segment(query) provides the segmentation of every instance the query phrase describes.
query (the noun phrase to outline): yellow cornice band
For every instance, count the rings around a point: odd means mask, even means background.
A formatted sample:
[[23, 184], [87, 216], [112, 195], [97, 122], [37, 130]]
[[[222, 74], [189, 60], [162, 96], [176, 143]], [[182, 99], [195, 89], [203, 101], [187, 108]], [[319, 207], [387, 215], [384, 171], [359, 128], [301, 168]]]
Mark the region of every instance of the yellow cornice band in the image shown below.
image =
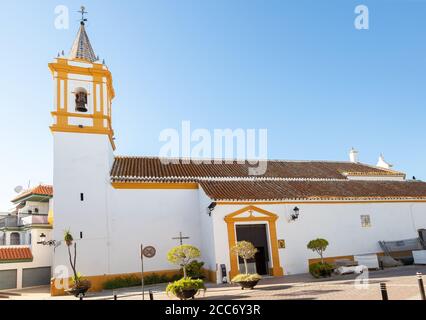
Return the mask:
[[51, 125], [50, 128], [51, 132], [59, 132], [76, 133], [97, 134], [103, 134], [108, 135], [112, 147], [114, 151], [116, 148], [113, 137], [113, 131], [108, 129], [97, 129], [90, 127], [85, 127], [81, 128], [77, 126], [72, 126], [62, 127], [55, 125]]
[[113, 188], [118, 189], [190, 189], [194, 190], [199, 189], [199, 187], [198, 183], [158, 183], [140, 182], [142, 183], [134, 182], [113, 182], [112, 184]]
[[271, 202], [263, 201], [258, 202], [254, 201], [217, 201], [217, 205], [266, 205], [289, 204], [347, 204], [349, 203], [354, 204], [377, 203], [425, 203], [426, 199], [402, 199], [400, 200], [355, 200], [325, 201], [321, 200], [301, 201], [269, 201]]

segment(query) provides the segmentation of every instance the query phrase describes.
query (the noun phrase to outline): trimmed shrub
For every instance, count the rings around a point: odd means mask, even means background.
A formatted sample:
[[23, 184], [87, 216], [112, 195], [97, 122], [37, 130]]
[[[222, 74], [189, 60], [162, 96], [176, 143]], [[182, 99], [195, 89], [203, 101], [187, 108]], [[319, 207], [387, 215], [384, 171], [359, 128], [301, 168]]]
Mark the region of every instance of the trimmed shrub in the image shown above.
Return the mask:
[[234, 283], [241, 282], [245, 282], [258, 281], [262, 279], [262, 278], [260, 275], [256, 274], [239, 274], [232, 278], [232, 282]]
[[326, 277], [330, 277], [331, 276], [334, 269], [334, 266], [330, 264], [326, 263], [319, 262], [317, 263], [311, 264], [309, 267], [309, 271], [312, 276], [316, 278]]
[[[204, 262], [200, 262], [196, 260], [192, 260], [186, 267], [187, 278], [188, 277], [189, 277], [193, 279], [203, 279], [204, 277], [203, 271], [202, 269], [204, 265]], [[181, 273], [183, 276], [183, 270], [181, 267]]]
[[170, 293], [176, 296], [180, 293], [185, 290], [206, 290], [203, 280], [199, 279], [198, 279], [183, 278], [179, 280], [169, 284], [166, 289], [166, 293], [168, 294]]
[[235, 246], [231, 248], [232, 252], [236, 254], [243, 259], [245, 268], [245, 273], [248, 274], [248, 267], [247, 260], [251, 259], [255, 257], [255, 255], [258, 251], [251, 242], [245, 241], [238, 241]]
[[103, 283], [103, 288], [107, 290], [110, 290], [119, 288], [132, 287], [141, 285], [141, 278], [134, 275], [130, 275], [128, 276], [122, 276], [108, 280], [107, 281]]
[[167, 260], [171, 263], [180, 266], [182, 269], [184, 278], [188, 277], [187, 272], [187, 266], [195, 259], [201, 256], [201, 252], [197, 247], [190, 245], [181, 245], [176, 247], [175, 247], [170, 250], [167, 255]]
[[313, 240], [312, 240], [307, 244], [307, 248], [319, 254], [322, 263], [324, 263], [324, 259], [323, 256], [324, 252], [327, 248], [329, 244], [329, 243], [326, 239], [318, 238]]
[[[106, 290], [111, 290], [121, 288], [132, 287], [137, 286], [141, 286], [141, 277], [134, 275], [129, 275], [127, 276], [122, 276], [111, 279], [103, 283], [103, 288]], [[159, 275], [159, 274], [154, 273], [144, 277], [144, 285], [151, 285], [155, 284], [166, 283], [180, 279], [182, 277], [178, 274], [172, 275], [173, 276], [168, 276], [164, 274]]]

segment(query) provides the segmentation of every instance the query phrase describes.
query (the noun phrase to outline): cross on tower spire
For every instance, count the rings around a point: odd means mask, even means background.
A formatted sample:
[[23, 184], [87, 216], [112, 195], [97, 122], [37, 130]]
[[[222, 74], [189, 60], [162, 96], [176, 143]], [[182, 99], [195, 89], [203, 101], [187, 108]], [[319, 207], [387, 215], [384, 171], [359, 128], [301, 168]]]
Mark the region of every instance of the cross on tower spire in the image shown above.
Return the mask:
[[83, 26], [86, 21], [87, 23], [87, 19], [85, 18], [85, 14], [89, 13], [88, 12], [84, 10], [87, 9], [83, 6], [81, 6], [80, 11], [77, 11], [81, 14], [81, 18], [80, 22]]

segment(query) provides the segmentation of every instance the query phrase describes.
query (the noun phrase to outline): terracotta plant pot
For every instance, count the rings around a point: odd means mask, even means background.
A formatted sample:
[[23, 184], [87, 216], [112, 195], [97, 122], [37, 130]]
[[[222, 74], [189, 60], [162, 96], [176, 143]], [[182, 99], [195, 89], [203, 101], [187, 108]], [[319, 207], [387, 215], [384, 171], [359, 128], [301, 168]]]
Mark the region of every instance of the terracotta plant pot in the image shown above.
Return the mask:
[[199, 291], [195, 289], [191, 289], [189, 290], [183, 290], [179, 292], [176, 293], [176, 296], [181, 300], [195, 299], [194, 298], [197, 293]]
[[245, 281], [235, 282], [240, 285], [242, 290], [246, 289], [250, 289], [251, 290], [258, 284], [259, 280], [254, 280], [256, 281]]
[[90, 289], [91, 285], [92, 284], [88, 281], [81, 281], [81, 282], [76, 284], [68, 290], [66, 291], [70, 294], [76, 297], [85, 296], [86, 292]]

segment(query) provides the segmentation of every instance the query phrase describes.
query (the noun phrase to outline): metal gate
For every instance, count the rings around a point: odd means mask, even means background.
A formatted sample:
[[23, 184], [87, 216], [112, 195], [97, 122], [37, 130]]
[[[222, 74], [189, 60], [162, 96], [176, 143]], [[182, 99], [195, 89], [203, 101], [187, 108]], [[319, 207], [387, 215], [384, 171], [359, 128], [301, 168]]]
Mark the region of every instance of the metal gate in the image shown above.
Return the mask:
[[49, 267], [40, 267], [38, 268], [31, 268], [23, 269], [22, 288], [30, 287], [48, 285], [50, 284], [51, 274], [51, 268]]
[[17, 288], [17, 270], [15, 269], [13, 270], [0, 270], [0, 290], [13, 289]]

